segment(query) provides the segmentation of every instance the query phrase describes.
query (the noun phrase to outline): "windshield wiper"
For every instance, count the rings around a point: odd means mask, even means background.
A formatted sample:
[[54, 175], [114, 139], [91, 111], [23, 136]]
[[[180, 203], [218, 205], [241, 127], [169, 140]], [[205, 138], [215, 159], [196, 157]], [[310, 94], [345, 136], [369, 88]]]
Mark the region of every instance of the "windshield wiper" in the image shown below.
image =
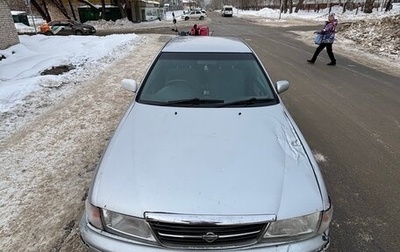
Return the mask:
[[225, 100], [213, 99], [206, 99], [194, 98], [190, 98], [190, 99], [172, 100], [162, 104], [162, 105], [166, 106], [171, 105], [197, 105], [210, 104], [214, 104], [223, 103], [224, 101]]
[[219, 107], [236, 106], [240, 106], [244, 105], [245, 106], [249, 106], [259, 104], [274, 104], [277, 102], [276, 99], [272, 98], [260, 98], [253, 97], [246, 99], [242, 100], [238, 100], [225, 103], [219, 106]]

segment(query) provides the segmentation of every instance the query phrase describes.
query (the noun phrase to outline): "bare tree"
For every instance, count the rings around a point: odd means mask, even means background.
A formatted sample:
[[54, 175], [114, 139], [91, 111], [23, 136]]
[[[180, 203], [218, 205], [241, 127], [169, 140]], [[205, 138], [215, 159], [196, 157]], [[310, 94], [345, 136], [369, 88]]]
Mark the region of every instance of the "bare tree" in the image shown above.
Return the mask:
[[68, 0], [69, 5], [71, 10], [71, 12], [73, 16], [74, 20], [77, 20], [77, 18], [74, 10], [73, 7], [71, 0]]
[[251, 0], [243, 0], [244, 9], [248, 9], [247, 10], [252, 8], [253, 4]]
[[203, 0], [197, 0], [197, 2], [199, 6], [200, 7], [205, 8], [205, 1]]
[[298, 12], [302, 7], [303, 9], [304, 1], [305, 0], [299, 0], [297, 5], [296, 6], [295, 11], [293, 12], [298, 13]]
[[111, 4], [115, 6], [118, 6], [121, 13], [121, 15], [124, 19], [127, 15], [127, 9], [122, 6], [126, 5], [124, 6], [128, 7], [128, 5], [125, 0], [111, 0]]
[[288, 0], [280, 0], [282, 1], [281, 6], [281, 7], [280, 11], [284, 13], [287, 13], [288, 5]]
[[127, 4], [124, 6], [128, 6], [131, 7], [130, 3], [132, 2], [126, 3], [126, 1], [122, 0], [117, 0], [117, 5], [121, 11], [121, 13], [122, 17], [126, 17], [127, 15], [127, 10], [123, 8], [123, 3]]
[[366, 0], [365, 3], [364, 9], [364, 13], [372, 13], [374, 6], [374, 4], [375, 0]]
[[71, 19], [68, 12], [65, 7], [62, 1], [63, 0], [51, 0], [51, 1], [57, 8], [67, 19]]
[[392, 8], [392, 0], [388, 0], [386, 4], [385, 12], [390, 11]]
[[31, 0], [31, 3], [36, 10], [46, 22], [50, 22], [51, 18], [50, 14], [48, 10], [48, 5], [51, 5], [55, 7], [65, 18], [70, 19], [71, 19], [68, 12], [63, 3], [61, 0]]
[[51, 17], [48, 10], [46, 3], [44, 0], [41, 1], [41, 4], [38, 3], [38, 0], [31, 0], [31, 3], [39, 13], [44, 20], [46, 20], [46, 22], [50, 22], [51, 21]]
[[287, 13], [290, 8], [290, 11], [288, 12], [292, 13], [292, 2], [293, 4], [292, 0], [280, 0], [279, 3], [280, 8], [279, 6], [279, 8], [281, 13]]
[[101, 14], [101, 19], [105, 19], [106, 8], [105, 7], [105, 0], [101, 0], [102, 9]]

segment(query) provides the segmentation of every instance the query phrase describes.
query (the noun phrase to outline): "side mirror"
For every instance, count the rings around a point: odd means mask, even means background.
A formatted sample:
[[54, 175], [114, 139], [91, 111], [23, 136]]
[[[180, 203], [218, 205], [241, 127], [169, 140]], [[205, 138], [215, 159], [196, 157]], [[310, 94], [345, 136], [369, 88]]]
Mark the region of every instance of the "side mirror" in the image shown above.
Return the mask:
[[129, 79], [123, 79], [121, 82], [121, 86], [125, 89], [129, 91], [136, 92], [137, 90], [137, 84], [135, 80]]
[[288, 90], [289, 86], [289, 82], [286, 80], [279, 80], [281, 81], [277, 81], [276, 86], [276, 87], [278, 94], [279, 94], [287, 90]]

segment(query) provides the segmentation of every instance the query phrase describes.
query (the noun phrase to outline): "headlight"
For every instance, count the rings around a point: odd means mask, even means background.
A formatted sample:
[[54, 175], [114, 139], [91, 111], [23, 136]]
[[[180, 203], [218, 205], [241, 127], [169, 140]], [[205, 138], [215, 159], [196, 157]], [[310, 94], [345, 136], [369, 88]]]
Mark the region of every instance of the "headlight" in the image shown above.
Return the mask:
[[154, 242], [156, 241], [152, 234], [151, 230], [146, 221], [141, 218], [137, 218], [117, 213], [103, 209], [102, 212], [106, 231], [128, 237], [132, 237], [146, 240]]
[[321, 217], [321, 213], [317, 212], [309, 215], [288, 219], [275, 221], [276, 222], [271, 222], [265, 234], [264, 233], [264, 238], [270, 240], [282, 241], [288, 239], [292, 240], [295, 239], [304, 239], [308, 237], [313, 236], [317, 231], [320, 223]]

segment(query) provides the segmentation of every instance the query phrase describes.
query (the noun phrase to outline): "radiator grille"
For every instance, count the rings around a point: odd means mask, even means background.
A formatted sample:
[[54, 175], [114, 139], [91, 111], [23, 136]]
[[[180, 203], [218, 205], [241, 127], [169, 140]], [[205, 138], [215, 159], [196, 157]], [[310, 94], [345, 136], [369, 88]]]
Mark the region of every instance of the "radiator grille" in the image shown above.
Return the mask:
[[159, 241], [165, 246], [170, 247], [180, 247], [203, 248], [212, 248], [217, 247], [221, 248], [243, 246], [256, 243], [263, 231], [267, 223], [255, 224], [225, 225], [205, 224], [182, 224], [170, 223], [155, 221], [149, 221], [150, 224]]

